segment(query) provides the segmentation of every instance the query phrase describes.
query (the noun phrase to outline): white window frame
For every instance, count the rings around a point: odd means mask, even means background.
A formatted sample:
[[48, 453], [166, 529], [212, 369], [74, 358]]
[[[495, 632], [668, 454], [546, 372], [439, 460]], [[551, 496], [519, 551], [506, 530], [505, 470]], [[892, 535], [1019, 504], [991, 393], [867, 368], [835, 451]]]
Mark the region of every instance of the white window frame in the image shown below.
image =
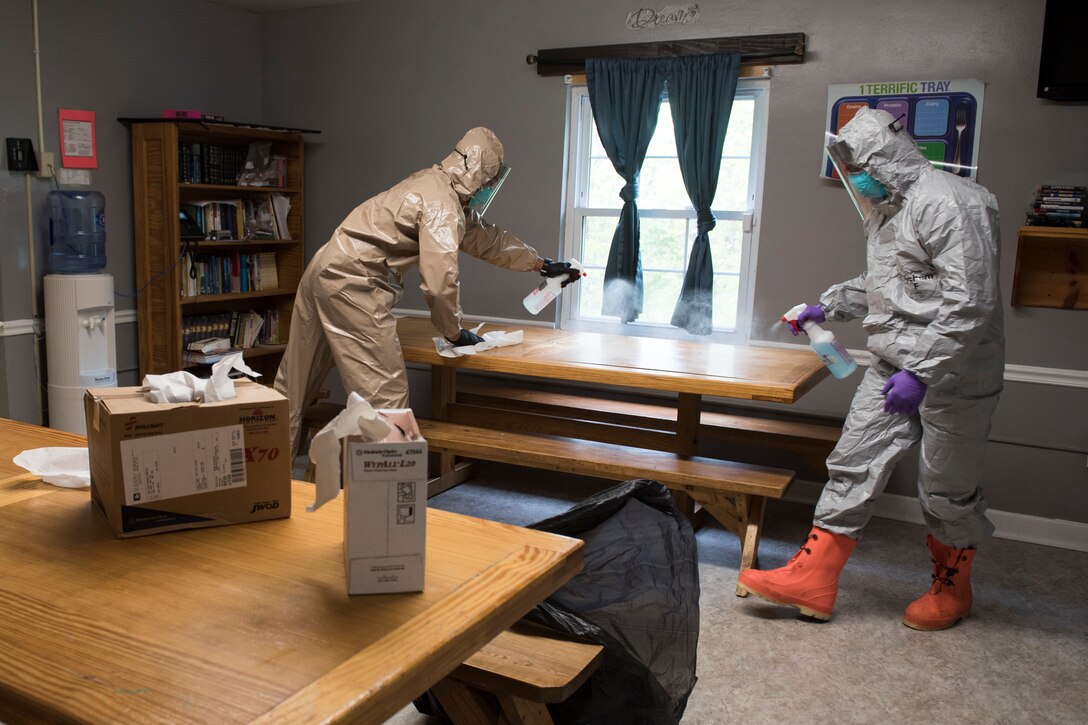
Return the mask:
[[[559, 300], [558, 323], [561, 328], [615, 334], [744, 344], [749, 340], [756, 274], [765, 162], [769, 82], [764, 79], [740, 79], [736, 96], [755, 100], [755, 114], [749, 171], [749, 190], [746, 210], [713, 211], [718, 220], [741, 220], [743, 232], [739, 276], [736, 328], [732, 330], [715, 329], [710, 335], [694, 336], [681, 329], [664, 323], [636, 321], [624, 324], [617, 321], [579, 319], [573, 315], [578, 308], [579, 284], [571, 285]], [[584, 217], [614, 214], [618, 217], [620, 207], [605, 209], [581, 207], [578, 202], [589, 192], [579, 162], [588, 157], [595, 128], [590, 113], [581, 114], [582, 103], [588, 109], [588, 90], [586, 86], [568, 81], [567, 98], [566, 156], [564, 174], [562, 259], [580, 258], [581, 230]], [[695, 210], [645, 210], [639, 207], [640, 218], [686, 218], [695, 223]]]

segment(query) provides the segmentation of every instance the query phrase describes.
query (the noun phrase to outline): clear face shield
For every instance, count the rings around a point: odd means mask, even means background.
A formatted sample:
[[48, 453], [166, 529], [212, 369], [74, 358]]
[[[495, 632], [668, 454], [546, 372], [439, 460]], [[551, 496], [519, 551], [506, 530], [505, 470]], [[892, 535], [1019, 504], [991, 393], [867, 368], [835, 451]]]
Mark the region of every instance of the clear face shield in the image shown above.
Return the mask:
[[506, 164], [500, 163], [499, 169], [495, 176], [475, 193], [470, 199], [465, 206], [466, 215], [475, 213], [482, 217], [492, 201], [511, 170]]
[[843, 182], [851, 198], [863, 221], [869, 218], [872, 212], [888, 198], [888, 192], [882, 184], [853, 162], [851, 151], [845, 142], [834, 137], [826, 149], [829, 158], [839, 177]]

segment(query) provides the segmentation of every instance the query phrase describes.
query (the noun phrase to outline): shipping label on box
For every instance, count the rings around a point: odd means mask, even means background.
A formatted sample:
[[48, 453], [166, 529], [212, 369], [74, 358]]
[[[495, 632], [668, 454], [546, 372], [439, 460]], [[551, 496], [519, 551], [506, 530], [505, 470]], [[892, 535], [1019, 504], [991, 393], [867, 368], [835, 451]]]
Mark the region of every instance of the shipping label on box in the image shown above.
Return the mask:
[[382, 593], [422, 591], [424, 585], [427, 490], [427, 444], [421, 437], [410, 410], [381, 411], [388, 419], [398, 413], [397, 424], [414, 440], [395, 442], [366, 442], [357, 437], [348, 437], [344, 443], [344, 463], [345, 527], [344, 554], [349, 594]]
[[287, 399], [270, 388], [248, 381], [236, 381], [234, 400], [211, 403], [160, 404], [149, 401], [143, 388], [89, 388], [84, 396], [93, 502], [119, 537], [129, 537], [180, 529], [242, 523], [290, 516], [291, 492]]
[[147, 503], [212, 491], [246, 486], [244, 430], [240, 424], [196, 431], [122, 441], [120, 447], [124, 484], [125, 501], [131, 503]]

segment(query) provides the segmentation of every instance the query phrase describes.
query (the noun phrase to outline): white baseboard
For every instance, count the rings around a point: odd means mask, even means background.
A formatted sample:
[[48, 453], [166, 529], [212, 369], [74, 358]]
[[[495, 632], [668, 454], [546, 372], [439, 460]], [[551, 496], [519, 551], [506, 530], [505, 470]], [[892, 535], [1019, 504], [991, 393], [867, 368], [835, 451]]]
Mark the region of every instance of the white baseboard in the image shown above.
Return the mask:
[[[1048, 518], [991, 509], [987, 512], [987, 516], [995, 526], [994, 537], [1084, 552], [1088, 552], [1088, 523]], [[877, 500], [874, 515], [884, 518], [918, 524], [925, 524], [917, 498], [900, 495], [884, 493]], [[785, 500], [814, 505], [818, 499], [824, 485], [798, 479], [791, 487]]]

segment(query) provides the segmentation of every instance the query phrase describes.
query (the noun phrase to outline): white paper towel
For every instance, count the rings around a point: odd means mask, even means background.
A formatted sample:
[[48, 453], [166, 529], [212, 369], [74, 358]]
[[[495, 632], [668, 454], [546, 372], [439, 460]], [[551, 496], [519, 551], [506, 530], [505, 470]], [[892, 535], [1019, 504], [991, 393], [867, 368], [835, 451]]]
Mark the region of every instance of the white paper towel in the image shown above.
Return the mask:
[[307, 511], [312, 512], [338, 495], [341, 487], [341, 439], [351, 435], [358, 435], [369, 441], [382, 442], [392, 442], [408, 440], [403, 429], [387, 420], [356, 392], [349, 395], [345, 409], [315, 435], [310, 445], [309, 458], [315, 465], [315, 503], [307, 507]]
[[260, 373], [255, 372], [244, 363], [243, 353], [240, 351], [226, 356], [212, 366], [211, 378], [205, 379], [199, 378], [186, 371], [178, 371], [166, 374], [145, 376], [142, 384], [149, 389], [147, 395], [155, 403], [202, 402], [213, 402], [230, 400], [236, 397], [233, 381], [228, 377], [231, 371], [236, 370], [253, 377], [259, 377]]
[[90, 486], [90, 481], [88, 447], [46, 447], [26, 450], [13, 457], [13, 462], [48, 483], [65, 488], [84, 488]]
[[[465, 355], [471, 355], [491, 349], [519, 344], [523, 341], [523, 330], [513, 331], [493, 331], [482, 334], [484, 341], [475, 345], [455, 346], [443, 337], [437, 337], [433, 338], [438, 354], [444, 357], [457, 357]], [[482, 323], [472, 330], [476, 334], [487, 323]]]

